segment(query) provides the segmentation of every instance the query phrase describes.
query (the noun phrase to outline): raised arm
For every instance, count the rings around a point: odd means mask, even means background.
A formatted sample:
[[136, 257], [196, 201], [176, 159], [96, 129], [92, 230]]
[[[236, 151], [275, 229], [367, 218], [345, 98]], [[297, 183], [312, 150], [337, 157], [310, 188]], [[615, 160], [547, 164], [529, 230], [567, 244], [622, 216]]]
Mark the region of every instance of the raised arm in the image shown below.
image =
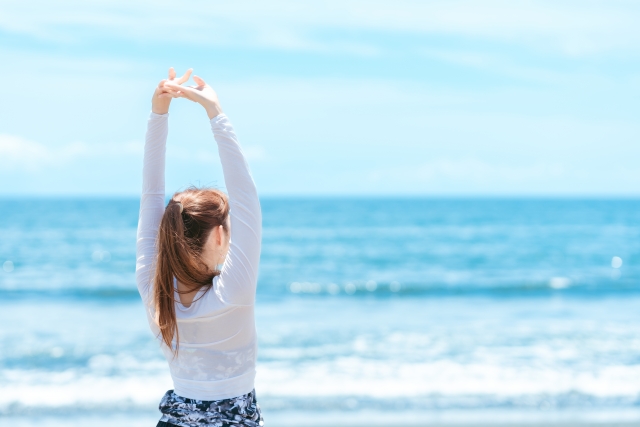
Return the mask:
[[219, 297], [229, 303], [246, 305], [253, 303], [256, 289], [261, 246], [261, 236], [262, 218], [258, 194], [247, 163], [242, 152], [233, 128], [226, 115], [220, 114], [211, 119], [212, 130], [217, 143], [230, 204], [231, 234], [230, 247], [220, 277], [217, 282], [215, 290]]
[[[148, 121], [144, 150], [142, 190], [137, 233], [136, 254], [136, 280], [138, 289], [144, 302], [149, 303], [152, 299], [151, 288], [154, 272], [154, 265], [156, 250], [156, 240], [159, 226], [164, 210], [165, 186], [165, 159], [166, 143], [168, 132], [168, 111], [172, 97], [164, 87], [164, 83], [175, 79], [175, 72], [172, 67], [169, 71], [169, 79], [161, 81], [155, 90], [152, 99], [152, 111]], [[190, 69], [185, 75], [175, 81], [180, 82], [187, 81], [192, 71]]]
[[231, 234], [230, 247], [220, 276], [215, 279], [215, 292], [226, 303], [238, 305], [248, 305], [254, 302], [261, 246], [262, 220], [260, 205], [256, 188], [247, 163], [238, 142], [237, 137], [229, 120], [223, 113], [216, 94], [201, 78], [193, 76], [197, 86], [186, 87], [173, 82], [166, 82], [165, 85], [173, 96], [186, 98], [199, 103], [205, 108], [210, 120], [213, 134], [217, 143], [230, 205]]
[[143, 167], [143, 181], [137, 234], [136, 255], [136, 280], [139, 291], [145, 304], [151, 301], [150, 287], [154, 271], [153, 265], [155, 258], [158, 228], [164, 211], [165, 185], [165, 160], [166, 142], [168, 131], [168, 113], [161, 115], [152, 112], [148, 122], [145, 141]]

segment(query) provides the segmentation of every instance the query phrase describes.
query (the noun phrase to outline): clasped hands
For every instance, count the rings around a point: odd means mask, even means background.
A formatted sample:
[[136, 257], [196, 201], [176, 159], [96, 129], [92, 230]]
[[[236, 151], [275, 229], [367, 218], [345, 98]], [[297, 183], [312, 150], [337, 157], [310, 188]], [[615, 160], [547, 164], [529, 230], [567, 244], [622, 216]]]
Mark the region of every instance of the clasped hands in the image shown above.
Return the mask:
[[168, 114], [170, 103], [173, 98], [185, 98], [191, 101], [198, 103], [204, 107], [210, 119], [222, 113], [217, 94], [202, 78], [194, 75], [193, 79], [196, 85], [190, 86], [183, 86], [189, 79], [192, 73], [192, 69], [188, 69], [182, 77], [176, 79], [176, 73], [173, 67], [170, 67], [168, 75], [168, 79], [161, 80], [156, 88], [152, 100], [152, 112], [158, 114]]

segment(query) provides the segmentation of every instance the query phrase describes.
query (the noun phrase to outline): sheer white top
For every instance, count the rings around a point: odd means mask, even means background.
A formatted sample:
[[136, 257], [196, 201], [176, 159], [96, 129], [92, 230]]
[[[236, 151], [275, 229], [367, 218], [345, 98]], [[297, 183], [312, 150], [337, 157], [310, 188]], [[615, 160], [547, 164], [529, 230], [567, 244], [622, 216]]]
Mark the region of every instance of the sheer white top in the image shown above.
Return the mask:
[[137, 251], [136, 276], [137, 286], [145, 306], [151, 331], [157, 336], [171, 372], [175, 393], [183, 397], [201, 400], [218, 400], [243, 395], [253, 390], [254, 385], [257, 345], [254, 315], [254, 305], [261, 245], [261, 209], [255, 185], [231, 124], [224, 113], [210, 120], [222, 165], [230, 206], [231, 235], [230, 248], [220, 275], [214, 278], [212, 289], [205, 293], [199, 292], [189, 307], [183, 306], [178, 299], [175, 305], [180, 342], [177, 358], [163, 342], [157, 326], [153, 296], [153, 282], [156, 253], [156, 240], [159, 226], [165, 207], [165, 155], [168, 130], [168, 114], [162, 115], [151, 113], [146, 136], [143, 167], [143, 184], [137, 234]]

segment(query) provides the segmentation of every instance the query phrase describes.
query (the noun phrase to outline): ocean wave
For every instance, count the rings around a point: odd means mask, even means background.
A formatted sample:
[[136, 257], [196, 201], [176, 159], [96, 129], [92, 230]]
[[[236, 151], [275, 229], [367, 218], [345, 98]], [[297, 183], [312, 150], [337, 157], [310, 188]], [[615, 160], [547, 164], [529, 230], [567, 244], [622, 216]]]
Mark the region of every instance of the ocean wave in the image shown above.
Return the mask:
[[[560, 412], [571, 410], [615, 410], [622, 411], [636, 408], [640, 402], [636, 400], [626, 399], [604, 399], [576, 393], [555, 396], [541, 395], [531, 395], [508, 399], [498, 397], [474, 396], [462, 396], [455, 398], [437, 395], [425, 396], [403, 399], [373, 399], [356, 396], [333, 398], [321, 398], [309, 399], [292, 397], [278, 398], [263, 394], [259, 398], [261, 407], [267, 411], [303, 411], [309, 413], [332, 412], [375, 411], [388, 413], [413, 411], [417, 412], [438, 411], [457, 411], [492, 410]], [[138, 415], [155, 411], [164, 391], [160, 395], [144, 402], [125, 399], [108, 402], [88, 402], [54, 406], [48, 405], [27, 405], [19, 403], [0, 407], [0, 417], [33, 416], [54, 416], [110, 415], [114, 413]]]
[[413, 296], [434, 296], [441, 295], [452, 296], [459, 295], [514, 296], [545, 295], [561, 293], [566, 294], [582, 294], [633, 293], [640, 292], [640, 284], [626, 282], [622, 283], [582, 283], [566, 277], [552, 277], [547, 281], [508, 283], [495, 285], [474, 283], [470, 284], [424, 283], [403, 283], [396, 281], [387, 282], [365, 281], [352, 281], [343, 283], [291, 282], [284, 292], [297, 295], [339, 295], [356, 297], [369, 295], [386, 296], [392, 295]]
[[[572, 295], [596, 296], [609, 294], [630, 293], [635, 294], [640, 293], [640, 283], [632, 282], [582, 282], [566, 277], [553, 277], [546, 281], [526, 281], [496, 284], [478, 283], [461, 284], [404, 282], [394, 281], [381, 282], [371, 280], [349, 281], [341, 283], [329, 282], [296, 281], [288, 284], [259, 284], [257, 294], [265, 296], [328, 296], [357, 298], [374, 296], [379, 297], [401, 296], [406, 297], [467, 296], [483, 296], [492, 297], [519, 296]], [[136, 288], [112, 287], [91, 288], [87, 287], [58, 287], [49, 289], [40, 287], [4, 288], [0, 287], [0, 299], [18, 300], [44, 298], [53, 299], [110, 300], [139, 300], [139, 294]]]
[[[280, 362], [259, 364], [256, 386], [261, 404], [274, 410], [381, 410], [385, 411], [471, 409], [526, 409], [563, 410], [575, 408], [632, 408], [640, 405], [640, 366], [606, 366], [595, 369], [554, 369], [541, 366], [520, 367], [488, 363], [462, 363], [449, 360], [412, 363], [400, 363], [388, 360], [369, 360], [359, 357], [344, 357], [334, 360], [292, 365]], [[164, 392], [172, 387], [170, 377], [163, 363], [155, 362], [144, 369], [132, 369], [115, 375], [105, 368], [110, 362], [104, 357], [85, 369], [71, 369], [55, 372], [43, 370], [9, 369], [2, 371], [3, 387], [0, 391], [0, 416], [34, 414], [93, 413], [97, 411], [146, 411], [156, 406]]]
[[141, 299], [136, 288], [107, 287], [97, 288], [75, 287], [58, 287], [49, 289], [36, 287], [35, 288], [23, 287], [19, 289], [12, 288], [8, 289], [0, 287], [0, 298], [7, 300], [18, 300], [43, 298], [50, 299], [77, 299], [90, 300], [94, 299], [99, 300], [132, 300]]
[[[373, 398], [356, 395], [349, 396], [312, 398], [291, 396], [275, 396], [258, 392], [260, 404], [263, 409], [271, 412], [280, 411], [303, 411], [309, 413], [328, 412], [378, 411], [385, 413], [416, 411], [455, 411], [494, 410], [559, 412], [573, 410], [615, 410], [622, 411], [637, 408], [640, 403], [640, 399], [626, 398], [605, 398], [579, 393], [567, 393], [555, 395], [542, 394], [514, 396], [510, 397], [481, 395], [445, 396], [437, 394], [416, 396], [403, 398]], [[4, 402], [0, 407], [0, 417], [31, 416], [57, 416], [108, 415], [115, 413], [145, 414], [154, 411], [166, 389], [160, 393], [156, 390], [146, 390], [143, 398], [133, 396], [129, 392], [119, 398], [104, 396], [105, 390], [100, 389], [103, 399], [80, 399], [72, 401], [50, 400], [41, 402], [21, 401]], [[52, 394], [60, 393], [58, 388], [47, 393]], [[141, 388], [135, 388], [136, 393], [142, 392]], [[122, 394], [122, 388], [118, 388], [118, 392]]]

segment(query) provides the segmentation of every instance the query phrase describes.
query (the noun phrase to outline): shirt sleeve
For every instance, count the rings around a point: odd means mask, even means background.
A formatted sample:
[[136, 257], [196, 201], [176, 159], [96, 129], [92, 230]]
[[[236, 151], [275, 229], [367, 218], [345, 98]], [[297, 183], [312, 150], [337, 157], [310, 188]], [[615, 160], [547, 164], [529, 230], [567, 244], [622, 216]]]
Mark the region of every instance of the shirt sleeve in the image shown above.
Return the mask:
[[222, 166], [225, 184], [229, 197], [231, 230], [230, 247], [220, 275], [214, 279], [214, 286], [215, 292], [220, 299], [226, 303], [234, 305], [249, 305], [254, 304], [261, 247], [262, 221], [261, 208], [255, 184], [233, 128], [226, 115], [222, 114], [211, 119], [212, 130], [216, 141]]
[[153, 297], [151, 283], [154, 277], [156, 252], [156, 240], [159, 226], [164, 210], [165, 186], [165, 163], [166, 143], [168, 132], [168, 114], [160, 115], [151, 112], [148, 122], [144, 150], [142, 190], [137, 233], [136, 250], [136, 280], [138, 289], [143, 300], [147, 304], [151, 303]]

